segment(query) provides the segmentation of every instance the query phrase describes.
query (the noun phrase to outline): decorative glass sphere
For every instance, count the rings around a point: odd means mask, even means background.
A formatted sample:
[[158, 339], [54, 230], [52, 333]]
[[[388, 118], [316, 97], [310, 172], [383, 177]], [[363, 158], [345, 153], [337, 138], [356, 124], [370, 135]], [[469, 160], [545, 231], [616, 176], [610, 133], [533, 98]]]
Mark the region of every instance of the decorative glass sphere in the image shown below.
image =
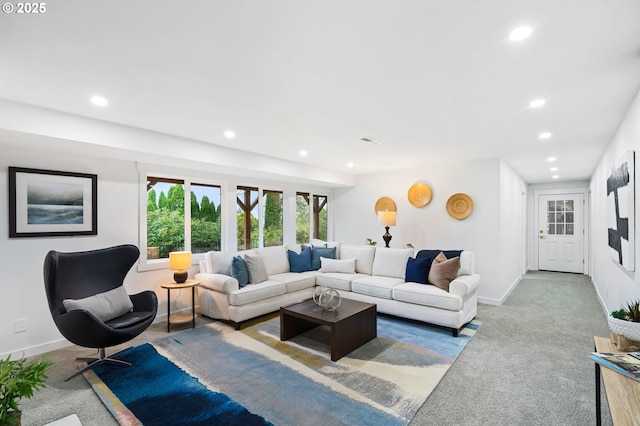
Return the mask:
[[338, 291], [332, 288], [317, 286], [314, 291], [313, 298], [315, 303], [324, 309], [328, 311], [332, 311], [336, 310], [339, 306], [341, 302], [341, 297]]

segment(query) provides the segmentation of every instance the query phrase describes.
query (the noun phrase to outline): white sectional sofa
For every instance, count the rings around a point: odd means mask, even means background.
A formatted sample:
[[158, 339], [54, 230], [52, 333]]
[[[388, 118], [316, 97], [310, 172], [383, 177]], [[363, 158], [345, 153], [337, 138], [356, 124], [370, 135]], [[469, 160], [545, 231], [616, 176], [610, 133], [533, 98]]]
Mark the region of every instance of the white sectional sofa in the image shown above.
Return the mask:
[[[316, 285], [335, 288], [342, 297], [377, 304], [377, 312], [451, 328], [454, 336], [458, 335], [459, 329], [474, 318], [477, 312], [477, 290], [480, 283], [480, 276], [474, 272], [474, 252], [462, 251], [459, 255], [459, 268], [447, 291], [434, 285], [405, 281], [408, 260], [414, 256], [414, 249], [399, 249], [332, 243], [335, 248], [337, 261], [322, 259], [322, 269], [303, 272], [291, 272], [288, 251], [303, 252], [301, 245], [269, 247], [240, 252], [208, 252], [200, 263], [200, 272], [194, 277], [200, 281], [198, 293], [201, 314], [209, 317], [233, 322], [238, 330], [244, 321], [275, 311], [282, 307], [311, 298]], [[251, 257], [258, 256], [264, 263], [268, 277], [265, 281], [240, 287], [238, 280], [231, 276], [231, 263], [235, 256], [246, 257], [247, 253]]]

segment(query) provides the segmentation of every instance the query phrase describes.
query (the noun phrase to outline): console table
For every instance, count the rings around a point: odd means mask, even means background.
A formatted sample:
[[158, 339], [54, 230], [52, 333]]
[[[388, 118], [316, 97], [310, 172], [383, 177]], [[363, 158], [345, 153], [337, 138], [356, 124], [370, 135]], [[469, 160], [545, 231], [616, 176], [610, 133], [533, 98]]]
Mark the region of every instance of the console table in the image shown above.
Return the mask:
[[[601, 368], [600, 364], [595, 363], [596, 408], [596, 417], [597, 425], [601, 426], [601, 390], [600, 386], [601, 378], [605, 389], [612, 419], [614, 425], [629, 425], [640, 426], [640, 382], [605, 367]], [[594, 338], [596, 352], [605, 353], [615, 353], [620, 352], [615, 345], [607, 338], [596, 336]]]

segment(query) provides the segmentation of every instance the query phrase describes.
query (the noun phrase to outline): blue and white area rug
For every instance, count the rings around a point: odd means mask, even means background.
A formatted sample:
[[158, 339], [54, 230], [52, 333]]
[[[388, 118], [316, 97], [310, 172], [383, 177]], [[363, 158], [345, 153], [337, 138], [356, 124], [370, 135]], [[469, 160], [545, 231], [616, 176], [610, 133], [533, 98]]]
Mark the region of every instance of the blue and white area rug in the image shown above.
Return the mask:
[[285, 342], [279, 340], [279, 317], [267, 319], [238, 331], [223, 323], [214, 323], [120, 352], [114, 357], [132, 362], [132, 367], [103, 366], [86, 373], [86, 377], [120, 425], [339, 425], [407, 425], [479, 327], [479, 321], [471, 322], [456, 339], [446, 330], [384, 316], [378, 316], [378, 337], [336, 362], [329, 360], [329, 328], [320, 327]]

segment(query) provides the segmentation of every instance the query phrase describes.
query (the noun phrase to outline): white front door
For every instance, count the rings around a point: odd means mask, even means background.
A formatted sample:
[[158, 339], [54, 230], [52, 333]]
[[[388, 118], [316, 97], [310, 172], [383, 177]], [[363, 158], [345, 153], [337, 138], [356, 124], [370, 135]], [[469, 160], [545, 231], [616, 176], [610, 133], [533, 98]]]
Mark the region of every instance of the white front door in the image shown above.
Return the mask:
[[580, 273], [584, 273], [584, 264], [583, 243], [584, 239], [583, 214], [583, 194], [556, 194], [552, 195], [540, 195], [538, 199], [538, 269], [551, 271]]

